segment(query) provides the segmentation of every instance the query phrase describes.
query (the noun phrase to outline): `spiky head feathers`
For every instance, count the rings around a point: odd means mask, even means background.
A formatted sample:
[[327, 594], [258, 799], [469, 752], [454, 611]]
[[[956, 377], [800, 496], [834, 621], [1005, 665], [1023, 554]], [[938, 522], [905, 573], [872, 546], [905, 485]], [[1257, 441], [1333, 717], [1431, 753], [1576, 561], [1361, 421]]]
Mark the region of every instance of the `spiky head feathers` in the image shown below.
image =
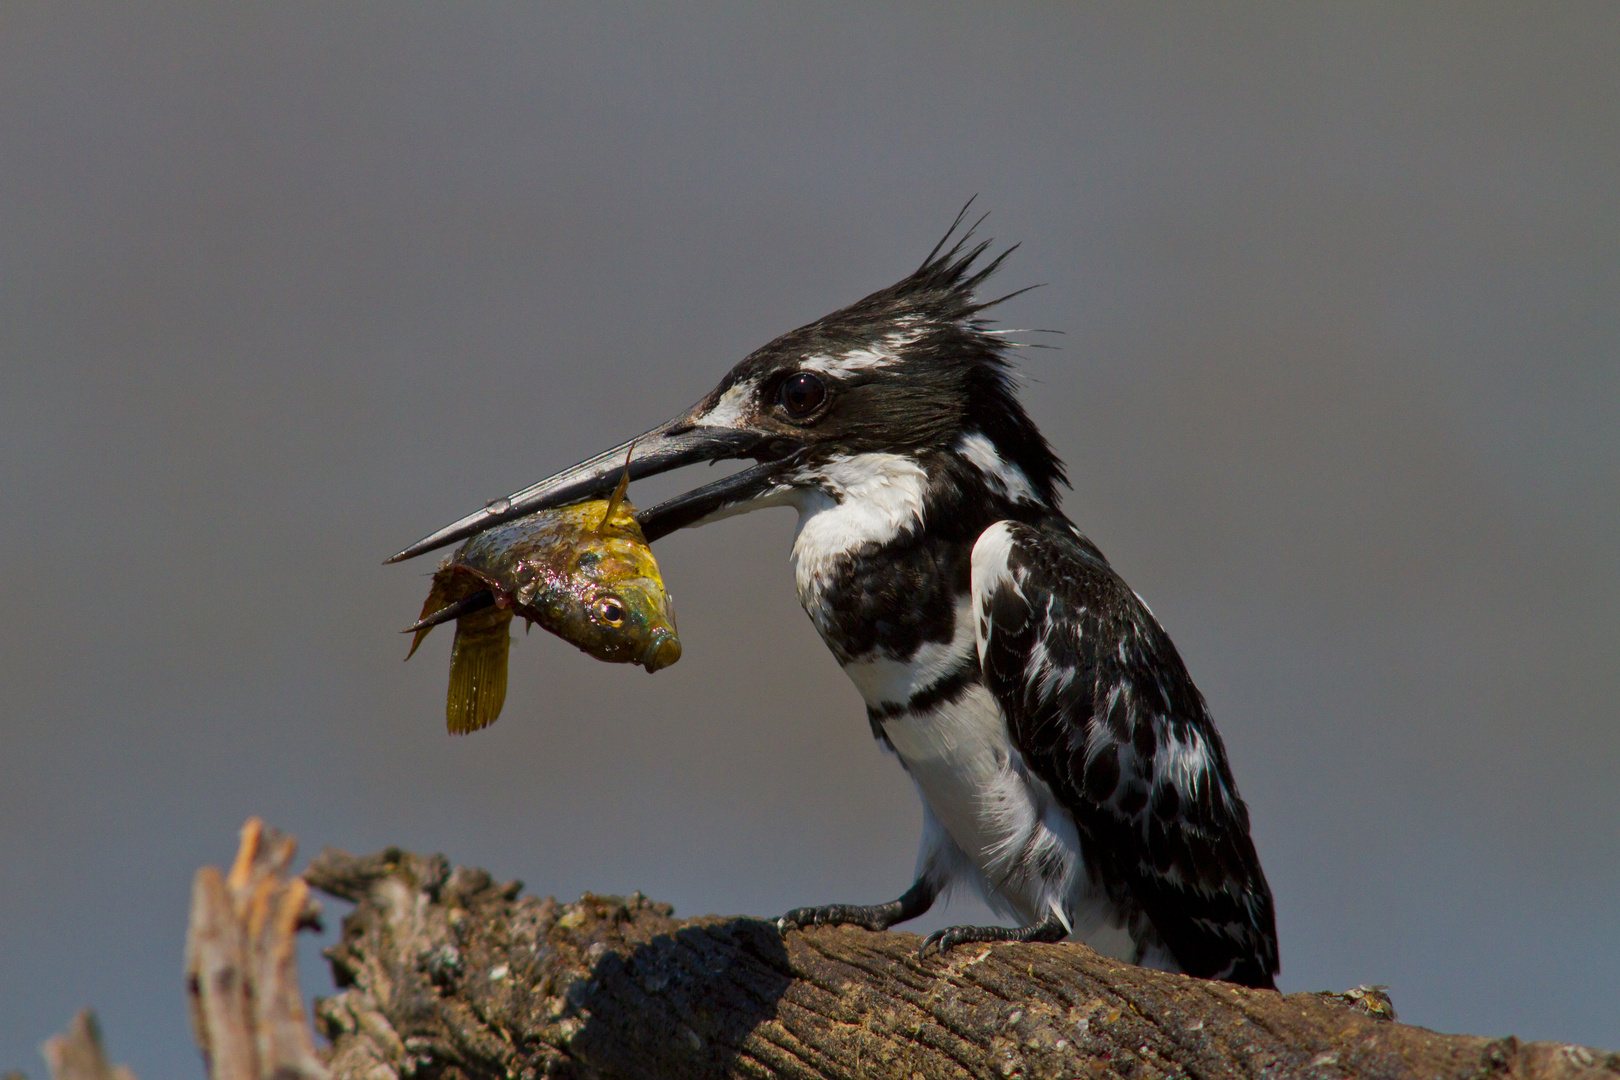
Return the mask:
[[693, 412], [703, 423], [742, 426], [781, 436], [782, 446], [802, 446], [817, 456], [874, 452], [910, 453], [959, 451], [966, 440], [990, 447], [1001, 461], [1017, 466], [1041, 500], [1054, 506], [1057, 485], [1066, 483], [1062, 465], [1017, 399], [1007, 343], [989, 329], [982, 312], [1015, 294], [981, 302], [975, 293], [1015, 247], [983, 262], [991, 241], [972, 243], [973, 226], [958, 234], [961, 216], [925, 261], [907, 278], [774, 340], [741, 361]]

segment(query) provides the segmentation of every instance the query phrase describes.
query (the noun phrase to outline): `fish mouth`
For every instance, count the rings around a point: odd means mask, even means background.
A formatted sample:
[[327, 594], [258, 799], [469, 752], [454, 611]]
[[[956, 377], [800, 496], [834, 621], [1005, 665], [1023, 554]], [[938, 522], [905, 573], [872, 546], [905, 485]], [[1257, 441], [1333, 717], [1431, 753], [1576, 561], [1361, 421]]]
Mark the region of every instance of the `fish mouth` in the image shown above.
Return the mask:
[[649, 674], [671, 665], [680, 659], [683, 649], [676, 634], [671, 630], [660, 628], [653, 631], [653, 640], [643, 652], [639, 661]]
[[781, 434], [697, 424], [692, 409], [669, 422], [488, 505], [434, 532], [386, 560], [393, 564], [454, 543], [511, 519], [609, 494], [626, 470], [633, 481], [691, 464], [753, 457], [762, 463], [679, 496], [636, 515], [649, 542], [741, 503], [749, 502], [773, 490], [777, 477], [796, 462], [800, 448], [784, 445]]

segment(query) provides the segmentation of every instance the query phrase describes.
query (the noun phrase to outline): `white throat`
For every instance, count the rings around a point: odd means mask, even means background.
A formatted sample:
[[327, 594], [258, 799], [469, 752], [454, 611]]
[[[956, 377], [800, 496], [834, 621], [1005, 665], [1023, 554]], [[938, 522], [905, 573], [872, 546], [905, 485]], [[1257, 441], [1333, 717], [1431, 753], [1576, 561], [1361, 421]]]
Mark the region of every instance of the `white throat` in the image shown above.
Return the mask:
[[791, 500], [800, 516], [792, 553], [797, 588], [801, 600], [808, 608], [821, 583], [842, 557], [854, 554], [869, 545], [880, 545], [923, 525], [928, 474], [915, 460], [901, 455], [873, 452], [840, 458], [796, 478], [801, 484], [815, 484], [795, 488]]

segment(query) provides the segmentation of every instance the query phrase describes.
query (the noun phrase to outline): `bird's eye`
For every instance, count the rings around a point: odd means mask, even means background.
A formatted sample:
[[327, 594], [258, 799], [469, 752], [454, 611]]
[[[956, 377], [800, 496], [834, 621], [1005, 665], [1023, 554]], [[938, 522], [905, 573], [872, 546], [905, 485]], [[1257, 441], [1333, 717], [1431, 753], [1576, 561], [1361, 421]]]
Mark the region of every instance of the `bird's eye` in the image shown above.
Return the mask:
[[622, 604], [616, 597], [608, 596], [597, 601], [596, 612], [601, 621], [610, 626], [615, 627], [622, 625], [625, 617], [625, 610]]
[[782, 385], [779, 394], [779, 401], [788, 414], [794, 417], [804, 417], [815, 411], [827, 399], [826, 387], [820, 378], [808, 372], [801, 371], [788, 378]]

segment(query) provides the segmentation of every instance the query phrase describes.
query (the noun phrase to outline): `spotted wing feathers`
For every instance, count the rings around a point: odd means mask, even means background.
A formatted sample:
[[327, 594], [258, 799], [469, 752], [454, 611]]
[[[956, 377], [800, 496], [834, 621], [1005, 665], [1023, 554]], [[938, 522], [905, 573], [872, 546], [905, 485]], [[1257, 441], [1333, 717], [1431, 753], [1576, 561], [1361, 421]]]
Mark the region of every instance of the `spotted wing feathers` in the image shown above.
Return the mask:
[[1039, 527], [1002, 521], [988, 529], [975, 547], [973, 563], [977, 640], [985, 681], [1005, 712], [1015, 747], [1075, 818], [1087, 866], [1127, 918], [1140, 949], [1158, 944], [1189, 974], [1270, 988], [1279, 965], [1272, 898], [1249, 834], [1248, 812], [1233, 782], [1222, 743], [1202, 699], [1169, 638], [1145, 606], [1088, 541], [1059, 519]]

